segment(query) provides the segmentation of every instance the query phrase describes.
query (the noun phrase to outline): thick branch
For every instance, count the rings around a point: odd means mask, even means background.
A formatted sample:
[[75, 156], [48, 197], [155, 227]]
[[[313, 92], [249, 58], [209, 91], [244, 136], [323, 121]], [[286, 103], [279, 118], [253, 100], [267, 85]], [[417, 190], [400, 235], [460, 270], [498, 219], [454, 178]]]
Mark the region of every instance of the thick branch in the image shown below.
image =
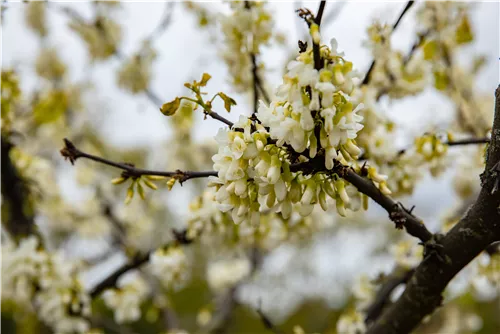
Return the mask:
[[481, 176], [482, 189], [476, 201], [462, 219], [442, 239], [442, 252], [445, 256], [445, 262], [437, 256], [430, 256], [423, 260], [408, 283], [405, 292], [394, 304], [389, 307], [366, 333], [373, 334], [395, 334], [408, 333], [418, 326], [424, 317], [432, 313], [442, 302], [442, 293], [451, 279], [479, 254], [492, 243], [500, 240], [500, 198], [499, 191], [495, 188], [500, 178], [500, 85], [496, 92], [496, 98], [495, 115], [491, 140], [488, 149], [485, 171]]
[[151, 175], [177, 178], [181, 183], [187, 180], [195, 178], [202, 178], [210, 176], [217, 176], [217, 172], [213, 171], [204, 171], [200, 172], [194, 171], [185, 171], [177, 170], [172, 172], [168, 171], [158, 171], [142, 169], [134, 167], [132, 164], [115, 162], [107, 159], [83, 152], [76, 148], [72, 142], [67, 139], [64, 139], [65, 147], [60, 152], [63, 157], [69, 159], [72, 164], [79, 158], [84, 158], [124, 170], [127, 173], [123, 176], [130, 177], [139, 177], [145, 175]]
[[7, 208], [7, 212], [2, 212], [2, 220], [7, 230], [13, 237], [24, 236], [32, 234], [35, 228], [34, 223], [34, 215], [29, 203], [29, 189], [27, 184], [20, 174], [10, 157], [11, 150], [14, 146], [8, 139], [2, 135], [1, 140], [1, 181], [2, 205]]

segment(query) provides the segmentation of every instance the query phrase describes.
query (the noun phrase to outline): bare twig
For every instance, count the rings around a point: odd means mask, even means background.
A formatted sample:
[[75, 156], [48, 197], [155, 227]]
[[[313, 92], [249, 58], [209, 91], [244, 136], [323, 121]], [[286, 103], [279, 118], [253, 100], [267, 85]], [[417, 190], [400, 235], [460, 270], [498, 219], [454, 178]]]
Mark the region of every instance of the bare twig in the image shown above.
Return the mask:
[[88, 159], [94, 161], [123, 170], [126, 177], [139, 177], [145, 175], [149, 175], [162, 176], [176, 178], [181, 183], [190, 179], [197, 178], [202, 178], [210, 176], [217, 176], [217, 172], [213, 171], [204, 171], [200, 172], [194, 171], [184, 171], [178, 170], [170, 172], [171, 171], [159, 171], [142, 169], [134, 167], [132, 164], [115, 162], [107, 159], [83, 152], [76, 148], [72, 142], [65, 138], [64, 138], [65, 147], [60, 151], [62, 156], [73, 164], [77, 159], [82, 158]]
[[231, 128], [233, 127], [234, 123], [225, 118], [221, 116], [217, 113], [210, 110], [211, 111], [204, 110], [204, 114], [209, 116], [214, 119], [219, 121], [227, 125]]
[[347, 2], [336, 2], [324, 16], [323, 21], [323, 26], [324, 28], [325, 24], [330, 24], [335, 21], [337, 17], [339, 17], [340, 14], [345, 6]]
[[279, 329], [266, 314], [262, 311], [261, 306], [259, 306], [259, 307], [256, 311], [264, 327], [273, 333], [278, 334], [283, 334], [284, 332]]
[[160, 37], [163, 32], [167, 29], [170, 24], [172, 20], [173, 9], [175, 5], [175, 2], [166, 2], [164, 11], [161, 18], [159, 23], [147, 39], [148, 41], [152, 42], [156, 39]]
[[[257, 57], [255, 53], [251, 51], [250, 55], [252, 68], [251, 68], [253, 80], [253, 112], [250, 118], [255, 121], [260, 122], [256, 116], [258, 107], [259, 91], [262, 93], [262, 96], [267, 104], [270, 104], [270, 99], [267, 93], [262, 85], [259, 74], [258, 75]], [[251, 1], [245, 1], [244, 3], [247, 10], [251, 10]]]
[[148, 252], [148, 253], [138, 256], [128, 263], [121, 266], [117, 269], [111, 274], [99, 283], [91, 290], [89, 294], [93, 298], [97, 297], [100, 293], [109, 288], [116, 287], [119, 278], [124, 274], [134, 269], [138, 268], [144, 264], [149, 261], [150, 256], [152, 252]]
[[[443, 142], [442, 144], [447, 145], [452, 147], [455, 146], [461, 146], [486, 144], [490, 142], [490, 139], [486, 137], [482, 138], [471, 138], [456, 140], [452, 140]], [[409, 149], [410, 148], [406, 148], [399, 151], [398, 152], [398, 156], [400, 156], [406, 153]], [[362, 160], [361, 157], [360, 160]]]

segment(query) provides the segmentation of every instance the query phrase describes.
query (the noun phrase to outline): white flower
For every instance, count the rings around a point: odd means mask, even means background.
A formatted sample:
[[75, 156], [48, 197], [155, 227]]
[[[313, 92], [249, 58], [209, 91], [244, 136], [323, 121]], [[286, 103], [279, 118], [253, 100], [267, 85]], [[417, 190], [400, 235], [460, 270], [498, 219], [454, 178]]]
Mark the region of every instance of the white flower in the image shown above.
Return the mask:
[[133, 277], [129, 276], [122, 276], [119, 280], [116, 289], [107, 289], [102, 295], [105, 304], [114, 311], [114, 319], [118, 324], [137, 321], [141, 316], [140, 306], [146, 299], [149, 293], [149, 289], [148, 284], [138, 275], [134, 275]]
[[412, 240], [403, 240], [394, 245], [391, 246], [390, 249], [391, 254], [396, 258], [396, 262], [401, 266], [405, 268], [410, 269], [418, 265], [422, 260], [423, 252], [423, 248]]
[[366, 332], [366, 326], [364, 322], [364, 314], [354, 311], [349, 311], [348, 313], [342, 314], [337, 322], [337, 332], [340, 334], [362, 334]]
[[250, 274], [251, 269], [251, 265], [248, 259], [235, 259], [233, 260], [221, 261], [209, 264], [207, 271], [207, 279], [210, 287], [216, 291], [219, 291], [233, 286], [246, 277]]
[[33, 235], [25, 239], [22, 239], [17, 247], [10, 243], [2, 245], [2, 300], [11, 300], [26, 307], [35, 307], [40, 319], [58, 333], [85, 333], [90, 327], [85, 317], [90, 315], [90, 298], [84, 290], [80, 281], [76, 274], [77, 264], [67, 261], [60, 253], [48, 253], [40, 247], [38, 239]]
[[177, 246], [175, 247], [168, 247], [166, 250], [162, 248], [157, 249], [151, 256], [150, 261], [151, 269], [154, 275], [162, 282], [164, 286], [174, 290], [177, 290], [185, 285], [189, 277], [189, 266], [187, 257], [182, 248]]

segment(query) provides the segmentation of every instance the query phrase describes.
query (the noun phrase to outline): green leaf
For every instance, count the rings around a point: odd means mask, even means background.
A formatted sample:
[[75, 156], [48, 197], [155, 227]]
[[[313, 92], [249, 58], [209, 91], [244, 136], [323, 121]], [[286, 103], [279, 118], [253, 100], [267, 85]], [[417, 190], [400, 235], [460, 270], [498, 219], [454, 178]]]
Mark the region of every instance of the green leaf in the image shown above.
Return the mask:
[[160, 110], [163, 114], [167, 116], [171, 116], [175, 114], [179, 107], [181, 100], [181, 99], [177, 97], [173, 101], [165, 103], [164, 103], [160, 109]]
[[203, 75], [201, 81], [199, 85], [203, 87], [206, 86], [206, 85], [211, 78], [211, 77], [212, 76], [207, 73], [203, 73]]
[[435, 83], [434, 85], [436, 89], [443, 91], [448, 87], [449, 83], [449, 79], [445, 71], [435, 71], [434, 74]]
[[220, 98], [224, 101], [224, 106], [228, 113], [229, 112], [230, 112], [232, 106], [237, 104], [236, 101], [225, 94], [221, 92], [218, 93], [218, 94]]
[[433, 59], [436, 55], [438, 50], [437, 42], [434, 40], [429, 40], [431, 41], [427, 41], [423, 46], [423, 50], [424, 58], [425, 60], [429, 60]]
[[457, 28], [456, 32], [456, 36], [455, 38], [457, 43], [460, 44], [465, 44], [470, 42], [473, 40], [473, 36], [470, 24], [468, 17], [464, 15], [462, 18], [462, 20]]

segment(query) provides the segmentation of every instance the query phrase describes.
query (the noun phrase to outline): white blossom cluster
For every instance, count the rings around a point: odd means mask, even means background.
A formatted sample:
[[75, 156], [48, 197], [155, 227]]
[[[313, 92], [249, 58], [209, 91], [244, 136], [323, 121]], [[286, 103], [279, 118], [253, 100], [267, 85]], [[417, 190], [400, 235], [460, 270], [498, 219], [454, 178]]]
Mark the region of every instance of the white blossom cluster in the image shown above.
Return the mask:
[[259, 109], [258, 116], [264, 126], [269, 127], [270, 136], [277, 141], [277, 145], [281, 147], [284, 143], [291, 145], [295, 151], [301, 153], [308, 149], [310, 158], [314, 158], [320, 149], [324, 149], [326, 169], [332, 169], [334, 160], [347, 161], [357, 158], [360, 152], [354, 141], [358, 133], [363, 127], [362, 123], [363, 117], [357, 114], [363, 108], [362, 104], [356, 104], [350, 96], [355, 86], [355, 80], [358, 76], [357, 72], [352, 69], [352, 63], [344, 59], [343, 53], [337, 53], [337, 43], [334, 38], [331, 42], [331, 49], [325, 46], [321, 46], [321, 56], [324, 63], [320, 70], [315, 69], [312, 48], [300, 53], [296, 60], [289, 63], [287, 67], [288, 71], [283, 78], [283, 84], [279, 86], [276, 93], [277, 97], [268, 108], [262, 103]]
[[370, 85], [377, 87], [378, 90], [388, 94], [391, 98], [400, 98], [419, 93], [428, 85], [430, 79], [428, 66], [422, 56], [416, 56], [406, 59], [402, 52], [392, 49], [391, 42], [392, 27], [386, 24], [383, 25], [377, 22], [368, 28], [369, 39], [366, 43], [371, 50], [373, 55], [376, 60], [370, 78]]
[[105, 290], [102, 296], [105, 304], [114, 311], [114, 318], [117, 323], [135, 322], [141, 317], [141, 311], [140, 306], [147, 298], [149, 296], [150, 290], [148, 283], [139, 275], [122, 276], [118, 281], [117, 288]]
[[[279, 213], [265, 211], [260, 214], [260, 220], [258, 225], [254, 225], [248, 219], [236, 225], [229, 214], [219, 211], [216, 199], [216, 194], [212, 189], [208, 189], [190, 204], [190, 214], [188, 220], [187, 236], [191, 239], [196, 239], [198, 243], [204, 243], [206, 249], [214, 251], [218, 255], [222, 244], [230, 248], [236, 243], [253, 247], [257, 246], [263, 249], [270, 250], [280, 245], [286, 240], [293, 242], [309, 238], [316, 232], [332, 226], [336, 222], [332, 217], [323, 215], [321, 210], [314, 210], [310, 215], [303, 217], [297, 212], [292, 212], [291, 216], [286, 219]], [[358, 202], [356, 195], [352, 200]]]
[[91, 313], [90, 304], [90, 298], [84, 290], [82, 285], [76, 274], [77, 266], [73, 263], [65, 260], [61, 254], [55, 253], [49, 253], [42, 249], [37, 238], [32, 236], [21, 240], [18, 246], [8, 242], [2, 246], [2, 300], [12, 300], [29, 309], [34, 307], [41, 319], [57, 333], [85, 333], [91, 327], [86, 318]]
[[[242, 116], [231, 130], [220, 129], [216, 137], [219, 147], [218, 153], [213, 157], [214, 167], [219, 176], [210, 179], [217, 190], [216, 199], [222, 212], [229, 212], [235, 224], [248, 221], [257, 226], [262, 211], [279, 212], [285, 220], [289, 218], [295, 206], [300, 215], [307, 216], [312, 212], [315, 204], [319, 203], [323, 210], [327, 210], [329, 198], [334, 199], [340, 215], [345, 216], [348, 209], [355, 210], [359, 208], [361, 196], [355, 188], [333, 173], [318, 173], [311, 175], [291, 171], [290, 152], [301, 153], [311, 159], [320, 154], [324, 157], [326, 171], [332, 170], [336, 161], [345, 164], [356, 159], [361, 152], [355, 141], [358, 131], [362, 129], [362, 117], [356, 113], [364, 106], [354, 103], [349, 94], [353, 92], [356, 73], [352, 69], [352, 64], [336, 51], [336, 41], [332, 40], [332, 50], [326, 46], [321, 46], [321, 55], [324, 66], [319, 70], [315, 69], [312, 48], [301, 52], [296, 61], [290, 63], [282, 84], [278, 89], [276, 98], [268, 107], [262, 103], [257, 114], [260, 123]], [[383, 176], [372, 170], [370, 177], [376, 182], [383, 193], [390, 193]]]
[[375, 286], [367, 275], [361, 275], [355, 282], [352, 288], [352, 293], [355, 300], [354, 308], [349, 309], [340, 316], [337, 322], [337, 332], [340, 334], [360, 334], [366, 332], [365, 318], [366, 316], [365, 311], [374, 301], [376, 294]]
[[345, 313], [340, 316], [336, 326], [337, 333], [342, 334], [361, 334], [366, 332], [366, 326], [364, 320], [364, 314], [355, 310], [351, 310]]
[[[250, 54], [259, 55], [261, 46], [269, 42], [272, 35], [274, 23], [265, 2], [255, 1], [230, 1], [231, 13], [221, 18], [221, 27], [224, 38], [224, 47], [221, 55], [228, 67], [228, 71], [231, 76], [231, 84], [237, 92], [245, 92], [253, 88], [252, 59]], [[259, 75], [262, 79], [261, 68], [258, 68]]]
[[420, 8], [417, 14], [422, 32], [431, 31], [436, 32], [436, 37], [451, 45], [457, 43], [457, 27], [464, 24], [463, 20], [467, 15], [470, 5], [465, 2], [425, 2]]
[[178, 290], [186, 284], [190, 276], [189, 264], [188, 259], [182, 248], [178, 246], [169, 246], [171, 247], [157, 249], [151, 256], [150, 260], [151, 268], [154, 274], [166, 288], [173, 290]]
[[245, 258], [237, 259], [213, 262], [207, 267], [207, 279], [209, 284], [212, 289], [219, 292], [225, 289], [233, 286], [248, 276], [251, 271], [251, 264], [249, 260]]
[[423, 257], [423, 247], [417, 244], [413, 240], [405, 239], [390, 247], [390, 252], [395, 259], [397, 264], [403, 268], [407, 269], [411, 269], [415, 267], [422, 261]]

